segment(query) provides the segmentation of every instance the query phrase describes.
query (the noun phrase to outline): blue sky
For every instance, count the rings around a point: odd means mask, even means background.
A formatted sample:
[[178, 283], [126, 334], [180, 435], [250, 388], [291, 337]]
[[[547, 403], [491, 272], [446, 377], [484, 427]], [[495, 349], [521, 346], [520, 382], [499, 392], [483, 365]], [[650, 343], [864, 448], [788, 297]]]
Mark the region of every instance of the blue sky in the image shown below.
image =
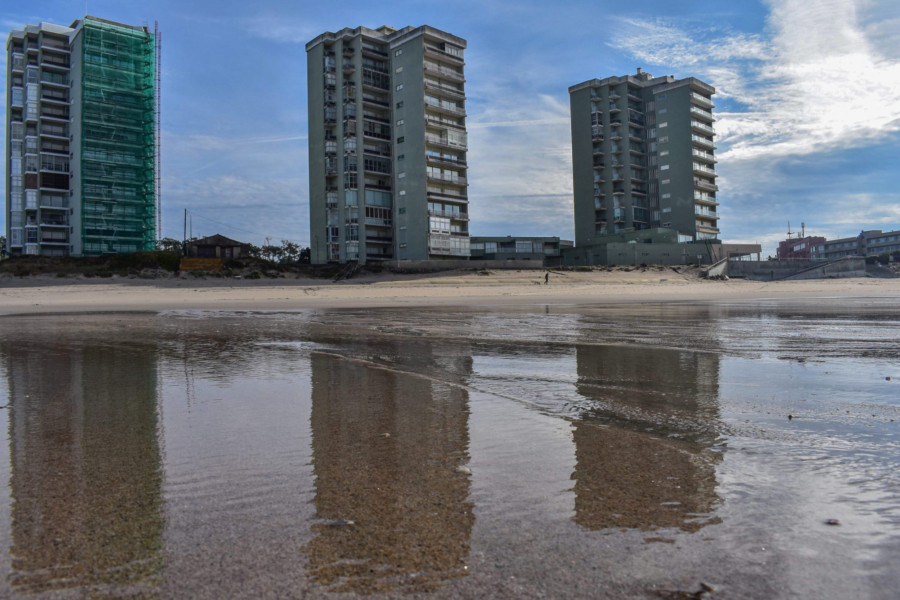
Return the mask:
[[[267, 237], [308, 243], [307, 121], [305, 43], [322, 32], [357, 26], [430, 25], [466, 38], [471, 232], [475, 235], [573, 235], [568, 86], [588, 79], [633, 73], [638, 66], [655, 75], [696, 76], [715, 86], [723, 240], [761, 243], [770, 254], [788, 229], [805, 221], [807, 233], [833, 238], [855, 235], [862, 229], [900, 229], [900, 2], [872, 0], [648, 1], [643, 3], [511, 0], [384, 2], [230, 1], [88, 1], [87, 14], [133, 24], [159, 22], [162, 35], [163, 234], [181, 239], [184, 208], [192, 212], [194, 235], [218, 233], [259, 244]], [[85, 2], [40, 0], [2, 5], [0, 26], [4, 31], [41, 21], [66, 25], [85, 13]]]

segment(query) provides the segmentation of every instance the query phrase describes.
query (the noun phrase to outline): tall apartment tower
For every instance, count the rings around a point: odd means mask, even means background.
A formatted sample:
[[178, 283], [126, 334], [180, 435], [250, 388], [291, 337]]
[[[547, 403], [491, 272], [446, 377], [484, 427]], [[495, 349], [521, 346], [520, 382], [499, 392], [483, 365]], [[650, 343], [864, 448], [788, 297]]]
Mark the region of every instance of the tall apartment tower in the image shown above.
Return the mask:
[[718, 224], [712, 103], [713, 87], [695, 78], [676, 79], [672, 76], [654, 77], [638, 69], [635, 75], [586, 81], [570, 88], [576, 246], [603, 243], [603, 236], [660, 227], [677, 230], [680, 242], [716, 239], [719, 233]]
[[307, 44], [308, 76], [310, 223], [311, 261], [317, 263], [381, 260], [421, 260], [469, 257], [464, 71], [465, 40], [428, 26], [394, 29], [386, 26], [374, 30], [363, 27], [324, 33]]
[[123, 253], [152, 249], [155, 245], [157, 210], [157, 121], [155, 102], [157, 80], [156, 35], [146, 28], [124, 25], [89, 16], [66, 27], [43, 23], [10, 32], [7, 43], [7, 59], [6, 220], [7, 248], [11, 255], [81, 256]]

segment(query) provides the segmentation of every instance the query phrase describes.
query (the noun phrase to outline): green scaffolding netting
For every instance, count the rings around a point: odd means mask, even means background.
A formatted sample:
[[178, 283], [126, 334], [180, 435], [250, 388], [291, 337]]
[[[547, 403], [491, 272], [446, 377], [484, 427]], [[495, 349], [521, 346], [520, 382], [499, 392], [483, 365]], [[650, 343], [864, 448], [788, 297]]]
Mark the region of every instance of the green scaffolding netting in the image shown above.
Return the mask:
[[128, 252], [154, 249], [156, 236], [154, 82], [155, 74], [154, 35], [145, 31], [87, 18], [83, 22], [81, 146], [82, 163], [82, 224], [83, 254], [90, 255]]

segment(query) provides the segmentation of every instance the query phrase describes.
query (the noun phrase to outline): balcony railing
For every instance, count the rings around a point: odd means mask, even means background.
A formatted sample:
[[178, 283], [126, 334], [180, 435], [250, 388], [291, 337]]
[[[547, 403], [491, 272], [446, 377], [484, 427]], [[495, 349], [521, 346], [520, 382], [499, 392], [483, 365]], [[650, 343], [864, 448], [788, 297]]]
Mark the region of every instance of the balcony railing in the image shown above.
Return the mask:
[[716, 211], [703, 207], [694, 205], [696, 215], [704, 216], [716, 219], [720, 218], [719, 217]]
[[692, 148], [692, 155], [698, 158], [707, 160], [711, 162], [716, 162], [713, 154], [696, 148]]
[[714, 104], [712, 100], [695, 92], [691, 92], [691, 99], [695, 100], [709, 107], [714, 107]]
[[694, 186], [702, 189], [706, 189], [714, 191], [718, 191], [718, 187], [714, 183], [703, 180], [699, 178], [695, 177], [693, 180]]
[[709, 125], [692, 119], [691, 123], [691, 127], [700, 131], [705, 132], [711, 135], [715, 134], [714, 128]]
[[691, 113], [710, 120], [711, 122], [714, 118], [711, 112], [703, 109], [696, 106], [691, 106], [690, 111]]
[[706, 138], [702, 136], [692, 134], [690, 139], [694, 142], [714, 149], [715, 145], [714, 140]]
[[448, 112], [455, 115], [464, 116], [466, 115], [464, 107], [451, 106], [441, 103], [430, 101], [426, 98], [425, 103], [426, 109], [431, 108]]
[[451, 78], [460, 81], [464, 81], [464, 76], [461, 72], [437, 66], [433, 63], [425, 62], [424, 67], [425, 71], [434, 72], [440, 73], [440, 74]]
[[468, 213], [464, 212], [458, 212], [439, 210], [429, 210], [428, 212], [429, 216], [443, 217], [450, 218], [454, 220], [462, 220], [467, 221], [469, 218]]
[[465, 98], [465, 94], [464, 90], [434, 83], [430, 82], [426, 80], [424, 86], [426, 89], [448, 94], [453, 96]]
[[444, 174], [428, 174], [427, 177], [433, 180], [446, 182], [458, 185], [467, 185], [467, 179], [464, 177], [456, 176], [452, 176]]
[[697, 172], [701, 172], [710, 175], [714, 177], [716, 176], [716, 172], [714, 169], [700, 163], [694, 162], [693, 165], [693, 170]]
[[465, 140], [461, 141], [451, 140], [447, 138], [443, 138], [439, 136], [431, 135], [426, 135], [425, 138], [426, 142], [438, 145], [442, 145], [449, 146], [462, 149], [466, 149], [467, 145]]

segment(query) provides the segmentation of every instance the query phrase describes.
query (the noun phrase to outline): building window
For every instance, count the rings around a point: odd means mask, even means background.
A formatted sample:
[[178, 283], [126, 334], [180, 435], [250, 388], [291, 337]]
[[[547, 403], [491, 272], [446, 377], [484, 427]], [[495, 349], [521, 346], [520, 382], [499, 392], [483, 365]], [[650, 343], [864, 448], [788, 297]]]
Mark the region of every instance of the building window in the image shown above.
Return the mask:
[[670, 179], [665, 179], [661, 181], [661, 184], [665, 185], [670, 183]]
[[401, 172], [397, 174], [398, 179], [400, 179], [405, 178], [406, 174], [405, 172]]
[[662, 171], [667, 170], [669, 169], [669, 165], [665, 164], [667, 165], [661, 165], [660, 170]]
[[660, 94], [659, 94], [656, 96], [657, 100], [661, 100], [666, 99], [666, 94], [664, 93]]
[[400, 207], [398, 210], [399, 214], [405, 214], [406, 212], [406, 208], [404, 207]]
[[395, 69], [395, 73], [401, 73], [403, 70], [403, 66], [399, 66]]
[[667, 109], [666, 108], [662, 108], [658, 110], [657, 113], [659, 115], [665, 114], [667, 111]]
[[405, 141], [405, 136], [401, 136], [397, 138], [397, 143], [404, 143]]
[[659, 123], [658, 127], [661, 128], [667, 127], [668, 123], [666, 122], [662, 122], [660, 123]]
[[665, 156], [669, 154], [669, 151], [667, 150], [662, 150], [664, 151], [660, 151], [659, 154], [660, 157]]
[[397, 160], [403, 160], [405, 159], [405, 155], [404, 154], [400, 154], [397, 156]]
[[666, 208], [662, 208], [662, 213], [670, 213], [671, 211], [671, 207], [664, 207]]
[[403, 108], [404, 104], [404, 102], [402, 101], [400, 101], [396, 103], [396, 108], [398, 109]]
[[404, 85], [402, 84], [398, 84], [395, 89], [397, 90], [395, 91], [401, 91], [403, 89]]
[[[406, 195], [406, 191], [405, 190], [402, 190], [398, 192], [400, 196], [404, 196]], [[405, 209], [401, 209], [401, 212], [405, 212]]]
[[666, 136], [662, 137], [660, 137], [658, 141], [660, 142], [658, 143], [667, 143], [668, 141], [668, 137]]
[[400, 126], [404, 125], [404, 119], [400, 119], [396, 121], [396, 126]]
[[395, 51], [395, 56], [399, 56], [403, 54], [403, 50], [401, 49], [399, 49]]
[[669, 193], [664, 193], [666, 194], [662, 194], [661, 198], [663, 199], [667, 199], [671, 197], [671, 194]]
[[400, 243], [399, 246], [401, 248], [405, 248], [407, 247], [407, 243]]

